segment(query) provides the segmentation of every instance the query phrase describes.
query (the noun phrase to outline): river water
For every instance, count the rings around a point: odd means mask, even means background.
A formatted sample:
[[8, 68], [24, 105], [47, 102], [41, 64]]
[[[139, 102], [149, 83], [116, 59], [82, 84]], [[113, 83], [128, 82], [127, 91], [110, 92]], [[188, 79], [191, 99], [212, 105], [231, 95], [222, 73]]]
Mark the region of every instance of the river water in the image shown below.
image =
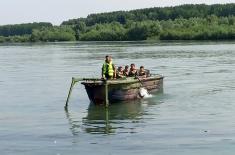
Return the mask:
[[[153, 155], [157, 154], [166, 155], [196, 155], [200, 154], [207, 155], [223, 155], [235, 153], [235, 63], [235, 42], [131, 42], [78, 42], [72, 43], [10, 44], [0, 44], [0, 152], [4, 155], [42, 155], [62, 155], [89, 154], [106, 155], [127, 154], [132, 155], [144, 154]], [[70, 101], [68, 111], [63, 110], [72, 76], [79, 77], [99, 77], [102, 63], [106, 54], [112, 55], [116, 65], [123, 65], [134, 63], [138, 66], [143, 65], [154, 73], [165, 75], [163, 92], [154, 94], [152, 98], [111, 105], [107, 110], [102, 106], [93, 106], [89, 101], [83, 86], [79, 84], [75, 87]]]

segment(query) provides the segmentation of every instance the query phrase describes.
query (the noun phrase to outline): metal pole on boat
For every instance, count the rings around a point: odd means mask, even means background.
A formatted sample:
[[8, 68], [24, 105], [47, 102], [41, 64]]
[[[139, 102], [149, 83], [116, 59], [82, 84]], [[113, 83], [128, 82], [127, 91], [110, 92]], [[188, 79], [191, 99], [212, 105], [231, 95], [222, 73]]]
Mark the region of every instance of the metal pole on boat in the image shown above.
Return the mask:
[[105, 130], [106, 134], [109, 134], [110, 132], [109, 117], [109, 108], [105, 108], [105, 119], [106, 117], [105, 122]]
[[105, 84], [105, 104], [107, 108], [109, 106], [108, 93], [108, 83], [106, 79]]
[[65, 109], [67, 109], [70, 96], [72, 92], [72, 89], [74, 85], [76, 82], [74, 77], [72, 77], [72, 81], [71, 84], [67, 98], [65, 106]]

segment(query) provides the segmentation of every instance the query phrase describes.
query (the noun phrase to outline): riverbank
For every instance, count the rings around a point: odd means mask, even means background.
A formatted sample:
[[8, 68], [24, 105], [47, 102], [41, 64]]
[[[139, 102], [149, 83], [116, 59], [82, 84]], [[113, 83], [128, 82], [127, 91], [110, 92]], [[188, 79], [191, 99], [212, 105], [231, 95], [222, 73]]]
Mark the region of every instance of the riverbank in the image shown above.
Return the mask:
[[91, 14], [85, 18], [81, 18], [65, 21], [59, 26], [54, 26], [50, 23], [34, 23], [11, 25], [0, 26], [0, 42], [44, 42], [67, 41], [128, 41], [151, 40], [235, 40], [235, 3], [230, 4], [226, 4], [206, 5], [202, 4], [194, 5], [185, 5], [172, 7], [152, 8], [128, 11], [121, 11], [96, 14]]

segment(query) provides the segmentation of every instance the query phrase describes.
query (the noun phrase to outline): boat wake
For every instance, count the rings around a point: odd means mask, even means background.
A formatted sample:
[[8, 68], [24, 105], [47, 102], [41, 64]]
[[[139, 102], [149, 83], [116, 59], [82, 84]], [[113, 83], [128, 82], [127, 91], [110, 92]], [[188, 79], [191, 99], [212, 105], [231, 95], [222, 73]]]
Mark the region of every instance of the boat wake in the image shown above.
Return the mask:
[[141, 98], [150, 98], [154, 95], [149, 94], [147, 90], [147, 89], [144, 88], [140, 88], [139, 90], [139, 94]]

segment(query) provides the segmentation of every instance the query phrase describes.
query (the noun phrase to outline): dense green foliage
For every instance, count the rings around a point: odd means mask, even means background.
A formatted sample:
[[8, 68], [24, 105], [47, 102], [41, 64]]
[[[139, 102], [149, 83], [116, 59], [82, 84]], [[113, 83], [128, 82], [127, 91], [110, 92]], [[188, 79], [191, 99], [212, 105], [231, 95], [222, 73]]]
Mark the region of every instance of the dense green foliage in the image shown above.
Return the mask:
[[56, 26], [49, 28], [45, 28], [37, 29], [33, 30], [30, 40], [34, 42], [37, 41], [51, 42], [58, 41], [74, 41], [76, 40], [75, 35], [75, 33], [73, 29], [69, 27], [61, 26], [63, 27], [56, 27]]
[[7, 42], [30, 42], [31, 40], [30, 39], [30, 35], [23, 35], [19, 36], [14, 36], [4, 37], [0, 36], [0, 43]]
[[0, 43], [3, 42], [37, 42], [41, 41], [46, 42], [65, 41], [75, 41], [76, 39], [75, 35], [76, 35], [75, 31], [70, 27], [66, 26], [54, 26], [52, 27], [43, 27], [39, 29], [33, 29], [31, 34], [29, 35], [20, 35], [10, 36], [6, 37], [0, 36]]
[[161, 31], [161, 27], [159, 22], [157, 21], [144, 21], [140, 22], [128, 22], [127, 24], [123, 25], [119, 23], [115, 22], [107, 24], [97, 24], [93, 26], [86, 29], [86, 31], [80, 33], [78, 36], [80, 36], [79, 40], [89, 41], [93, 40], [102, 41], [111, 41], [130, 40], [145, 40], [149, 37], [155, 36], [159, 35]]
[[63, 22], [62, 25], [69, 25], [73, 27], [76, 32], [76, 36], [78, 40], [93, 41], [91, 40], [100, 41], [111, 40], [115, 41], [122, 40], [143, 40], [150, 39], [173, 40], [196, 40], [219, 39], [234, 39], [235, 15], [235, 4], [213, 5], [206, 5], [202, 4], [200, 5], [185, 5], [173, 7], [156, 8], [152, 8], [129, 11], [122, 11], [106, 13], [94, 14], [89, 15], [87, 18], [79, 18]]
[[4, 37], [19, 35], [24, 35], [31, 34], [33, 30], [34, 29], [38, 29], [44, 27], [52, 27], [52, 24], [50, 23], [45, 23], [41, 22], [43, 23], [30, 23], [24, 24], [8, 25], [0, 26], [0, 36], [6, 36]]
[[231, 39], [235, 39], [235, 4], [211, 5], [206, 5], [203, 4], [199, 5], [185, 5], [173, 7], [155, 8], [142, 9], [129, 11], [121, 11], [106, 13], [92, 14], [85, 18], [81, 18], [65, 21], [59, 26], [53, 26], [49, 23], [38, 23], [11, 25], [0, 26], [0, 42], [25, 42], [32, 41], [30, 42], [45, 41], [73, 41], [77, 40], [86, 41], [121, 41], [144, 40], [210, 40]]
[[184, 5], [172, 7], [167, 7], [161, 8], [159, 7], [143, 9], [128, 11], [121, 11], [105, 13], [93, 14], [90, 15], [86, 18], [82, 18], [74, 19], [67, 21], [63, 22], [62, 25], [75, 25], [80, 22], [85, 22], [86, 26], [91, 26], [97, 24], [107, 23], [118, 22], [125, 25], [128, 20], [135, 21], [156, 20], [160, 21], [163, 20], [174, 20], [178, 18], [182, 18], [187, 19], [194, 17], [202, 18], [206, 18], [207, 16], [214, 15], [218, 17], [226, 17], [235, 15], [235, 4], [227, 4], [221, 5], [223, 4], [208, 5], [202, 4], [198, 5], [188, 4], [189, 5]]
[[185, 19], [177, 19], [173, 21], [161, 21], [163, 29], [159, 37], [160, 37], [161, 40], [212, 40], [231, 39], [235, 39], [235, 16], [227, 17], [223, 17], [219, 18], [215, 16], [210, 16], [206, 18], [191, 18], [187, 20]]
[[235, 16], [223, 17], [218, 17], [213, 15], [205, 18], [192, 18], [186, 19], [180, 18], [173, 20], [151, 21], [150, 20], [137, 22], [129, 21], [123, 25], [119, 23], [115, 22], [107, 24], [97, 24], [93, 26], [85, 28], [85, 31], [77, 31], [79, 35], [79, 40], [91, 41], [94, 40], [98, 41], [111, 40], [117, 41], [120, 40], [144, 40], [148, 39], [173, 40], [205, 40], [228, 39], [235, 39]]

